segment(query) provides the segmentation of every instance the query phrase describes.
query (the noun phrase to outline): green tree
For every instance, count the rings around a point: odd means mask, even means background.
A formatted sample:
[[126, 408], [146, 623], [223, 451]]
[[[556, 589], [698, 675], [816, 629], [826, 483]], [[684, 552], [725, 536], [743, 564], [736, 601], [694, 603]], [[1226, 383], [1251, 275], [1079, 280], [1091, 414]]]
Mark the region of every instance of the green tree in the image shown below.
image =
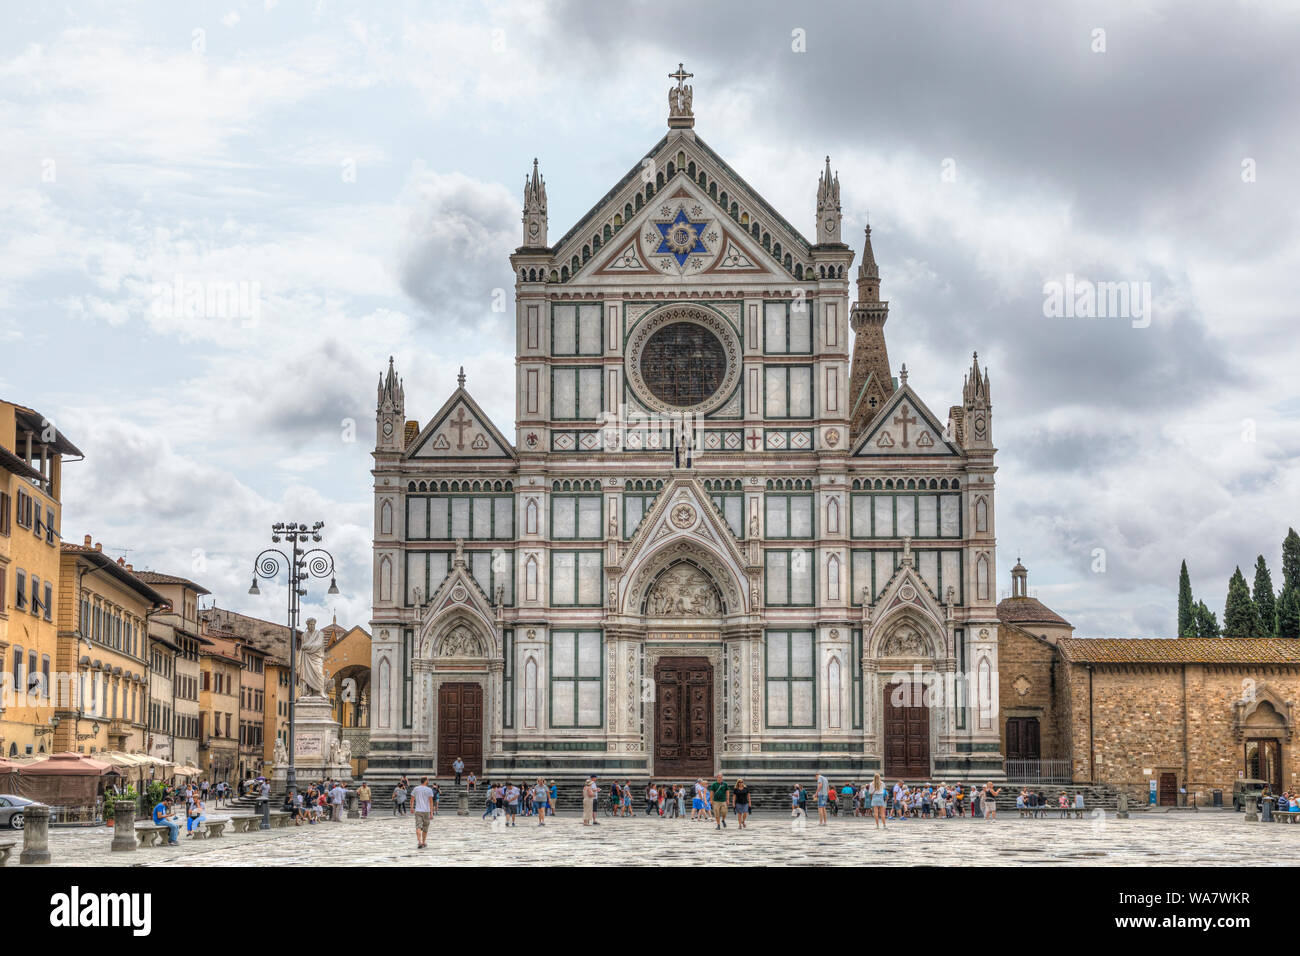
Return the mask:
[[1229, 581], [1223, 621], [1223, 636], [1227, 638], [1246, 638], [1256, 636], [1259, 618], [1243, 574], [1238, 566]]
[[1258, 637], [1273, 637], [1276, 632], [1276, 599], [1269, 570], [1263, 556], [1259, 555], [1256, 562], [1252, 596], [1259, 619]]
[[1185, 559], [1181, 565], [1179, 577], [1178, 596], [1177, 637], [1183, 637], [1194, 636], [1196, 627], [1193, 599], [1188, 570]]
[[1282, 550], [1282, 563], [1283, 585], [1276, 605], [1276, 636], [1286, 638], [1300, 638], [1300, 537], [1293, 528], [1289, 528]]
[[1219, 624], [1215, 615], [1202, 600], [1197, 602], [1193, 610], [1195, 622], [1195, 636], [1206, 638], [1220, 638]]

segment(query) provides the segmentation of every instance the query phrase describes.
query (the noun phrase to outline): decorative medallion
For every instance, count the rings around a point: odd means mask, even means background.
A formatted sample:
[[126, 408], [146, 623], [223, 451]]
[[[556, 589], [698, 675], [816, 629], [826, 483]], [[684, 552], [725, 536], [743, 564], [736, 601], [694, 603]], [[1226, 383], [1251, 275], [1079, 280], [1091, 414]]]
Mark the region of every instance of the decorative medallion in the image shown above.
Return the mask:
[[1032, 688], [1032, 684], [1026, 676], [1022, 674], [1016, 678], [1012, 685], [1016, 692], [1021, 697], [1026, 696]]
[[628, 342], [625, 368], [628, 384], [640, 402], [653, 411], [671, 413], [689, 412], [703, 414], [720, 408], [738, 388], [741, 372], [741, 347], [737, 333], [727, 321], [710, 309], [688, 306], [670, 306], [656, 311], [637, 323]]
[[672, 254], [680, 267], [692, 253], [708, 253], [700, 235], [708, 223], [691, 221], [684, 209], [678, 209], [676, 216], [669, 222], [655, 224], [661, 235], [661, 242], [654, 252]]
[[695, 510], [690, 504], [680, 504], [673, 508], [671, 514], [671, 520], [678, 528], [685, 529], [689, 528], [695, 524], [697, 515]]
[[458, 602], [462, 602], [466, 600], [468, 594], [464, 587], [460, 585], [456, 585], [453, 589], [451, 593], [452, 600]]
[[911, 584], [905, 584], [900, 587], [899, 596], [902, 600], [910, 602], [915, 600], [917, 596], [917, 593]]
[[826, 430], [825, 437], [825, 442], [827, 446], [833, 448], [837, 446], [841, 437], [839, 430], [834, 428]]

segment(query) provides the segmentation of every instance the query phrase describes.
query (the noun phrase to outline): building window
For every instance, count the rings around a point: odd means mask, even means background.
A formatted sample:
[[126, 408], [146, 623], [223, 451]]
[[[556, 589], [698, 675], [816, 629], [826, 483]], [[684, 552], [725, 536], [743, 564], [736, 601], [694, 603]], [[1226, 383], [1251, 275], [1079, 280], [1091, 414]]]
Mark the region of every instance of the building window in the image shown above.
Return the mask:
[[44, 584], [43, 601], [43, 616], [46, 621], [52, 620], [53, 593], [51, 584], [47, 582]]
[[795, 538], [808, 538], [814, 536], [813, 524], [814, 502], [812, 494], [779, 494], [768, 492], [765, 497], [766, 517], [766, 537], [770, 539]]
[[601, 604], [601, 582], [603, 566], [603, 556], [601, 551], [553, 551], [551, 555], [551, 603], [555, 606], [597, 606]]
[[25, 610], [27, 607], [26, 584], [26, 575], [24, 570], [20, 568], [15, 568], [15, 596], [14, 607], [18, 610]]
[[603, 381], [601, 367], [557, 367], [552, 370], [552, 420], [594, 420], [599, 417], [603, 403]]
[[812, 354], [812, 310], [806, 299], [792, 302], [768, 302], [764, 304], [764, 351], [768, 354]]
[[765, 552], [766, 603], [772, 606], [810, 606], [814, 603], [815, 589], [814, 585], [815, 577], [811, 551], [803, 549], [769, 550]]
[[431, 539], [436, 540], [508, 540], [514, 538], [514, 496], [480, 496], [433, 497], [415, 496], [407, 498], [407, 538], [411, 540]]
[[624, 494], [623, 499], [623, 536], [626, 540], [633, 535], [646, 514], [651, 510], [657, 497], [657, 494]]
[[553, 355], [599, 355], [602, 351], [601, 306], [597, 305], [555, 305], [552, 312], [552, 337], [551, 350]]
[[413, 639], [413, 629], [402, 629], [402, 648], [401, 657], [403, 669], [402, 680], [401, 708], [402, 728], [408, 728], [412, 726], [413, 683], [412, 660], [411, 650]]
[[47, 509], [46, 514], [45, 535], [47, 543], [53, 545], [55, 540], [54, 513], [52, 509]]
[[816, 703], [814, 657], [814, 636], [812, 631], [769, 631], [766, 635], [766, 700], [767, 726], [774, 728], [811, 728], [815, 726]]
[[775, 366], [766, 368], [764, 374], [765, 402], [765, 414], [767, 418], [808, 418], [813, 416], [812, 383], [812, 366]]
[[33, 616], [40, 616], [41, 612], [41, 601], [40, 580], [37, 576], [31, 575], [31, 602], [30, 611]]
[[897, 538], [905, 536], [916, 538], [960, 538], [962, 534], [960, 515], [960, 496], [955, 494], [913, 494], [905, 495], [883, 494], [854, 494], [851, 501], [851, 536], [855, 538]]
[[12, 508], [12, 498], [8, 493], [0, 492], [0, 535], [9, 536], [11, 532]]
[[861, 729], [863, 725], [863, 701], [862, 632], [859, 628], [851, 631], [851, 654], [852, 658], [851, 669], [851, 702], [853, 710], [852, 725], [853, 729]]
[[551, 537], [558, 540], [599, 539], [603, 536], [602, 528], [603, 514], [603, 497], [599, 495], [553, 495], [551, 502]]
[[514, 632], [507, 628], [503, 633], [503, 653], [504, 657], [503, 676], [503, 727], [508, 728], [514, 728]]
[[744, 512], [744, 493], [713, 493], [711, 497], [712, 503], [723, 516], [734, 535], [740, 539], [745, 539]]
[[552, 631], [551, 635], [550, 726], [554, 728], [593, 728], [603, 726], [602, 631]]
[[[502, 588], [504, 605], [514, 606], [514, 551], [507, 549], [497, 549], [465, 551], [467, 568], [479, 587], [491, 602], [495, 602], [497, 587]], [[406, 552], [406, 586], [405, 605], [414, 606], [416, 588], [421, 590], [421, 602], [426, 605], [450, 572], [453, 553], [444, 551], [428, 552]]]

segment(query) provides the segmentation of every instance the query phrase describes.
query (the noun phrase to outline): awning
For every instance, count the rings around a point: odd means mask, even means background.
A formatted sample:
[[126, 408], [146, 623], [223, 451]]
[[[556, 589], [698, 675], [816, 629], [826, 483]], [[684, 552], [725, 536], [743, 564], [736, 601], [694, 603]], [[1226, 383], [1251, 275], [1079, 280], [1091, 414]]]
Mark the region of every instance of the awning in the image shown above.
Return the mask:
[[112, 774], [120, 774], [120, 771], [109, 762], [70, 752], [62, 752], [20, 767], [20, 771], [23, 776], [102, 776]]
[[201, 775], [203, 771], [199, 768], [191, 765], [189, 765], [174, 768], [173, 774], [177, 776], [189, 777], [193, 777]]

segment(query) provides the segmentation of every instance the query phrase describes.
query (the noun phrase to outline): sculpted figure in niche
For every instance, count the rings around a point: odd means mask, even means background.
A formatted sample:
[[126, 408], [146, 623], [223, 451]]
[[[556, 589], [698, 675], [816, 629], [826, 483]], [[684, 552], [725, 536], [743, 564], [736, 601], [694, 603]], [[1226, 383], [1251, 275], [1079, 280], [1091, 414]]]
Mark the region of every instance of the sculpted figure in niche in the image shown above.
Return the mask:
[[467, 657], [482, 656], [483, 652], [482, 645], [476, 636], [467, 627], [459, 626], [446, 636], [443, 640], [439, 652], [441, 657]]
[[881, 655], [885, 657], [914, 657], [927, 656], [926, 644], [920, 633], [908, 625], [901, 625], [887, 638], [882, 648]]
[[651, 616], [662, 617], [687, 616], [696, 617], [714, 616], [722, 614], [722, 605], [716, 589], [708, 578], [695, 568], [685, 566], [671, 570], [660, 577], [653, 586], [647, 600], [647, 613]]

